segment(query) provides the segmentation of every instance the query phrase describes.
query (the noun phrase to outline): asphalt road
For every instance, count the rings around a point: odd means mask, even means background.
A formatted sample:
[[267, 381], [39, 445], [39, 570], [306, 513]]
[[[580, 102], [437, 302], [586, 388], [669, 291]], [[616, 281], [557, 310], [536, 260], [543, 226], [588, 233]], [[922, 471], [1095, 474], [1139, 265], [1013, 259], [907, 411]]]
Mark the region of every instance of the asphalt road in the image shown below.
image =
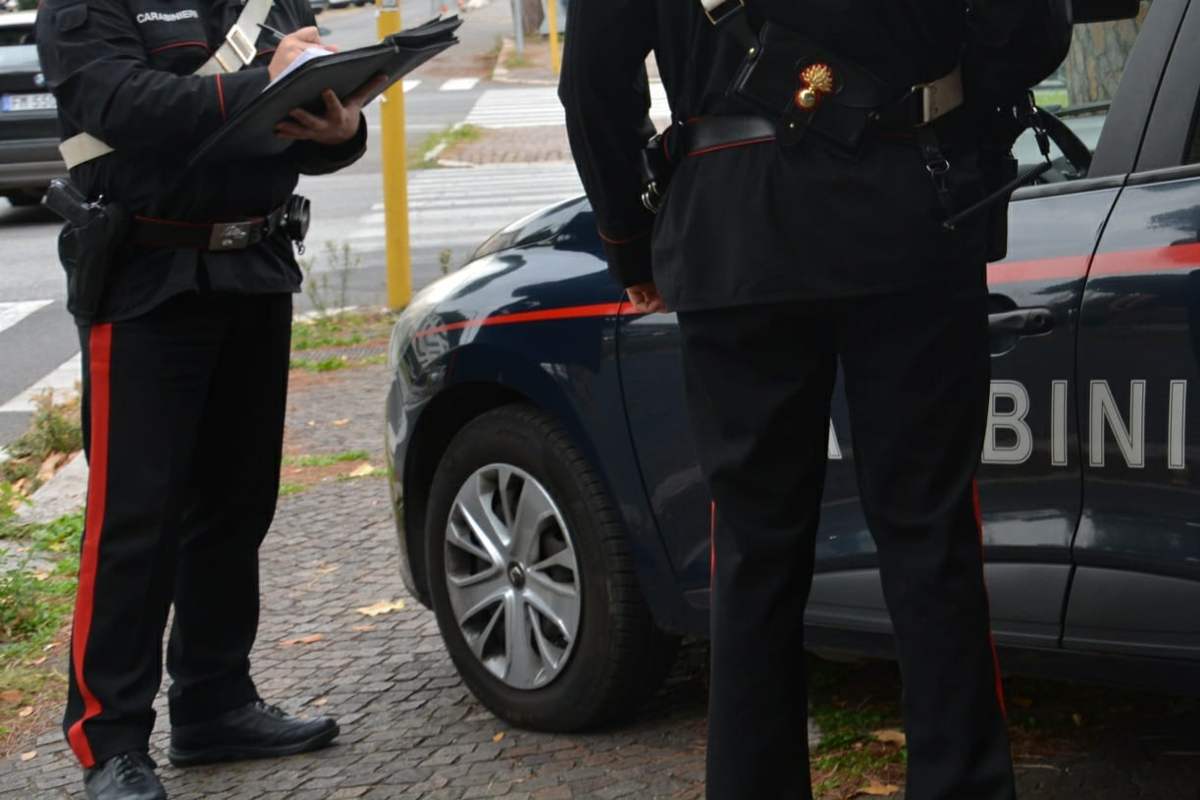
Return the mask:
[[[59, 225], [53, 216], [38, 208], [15, 208], [0, 200], [0, 407], [0, 448], [26, 428], [30, 406], [21, 396], [57, 369], [59, 384], [71, 385], [72, 366], [67, 362], [78, 354], [77, 333], [64, 308], [65, 287], [54, 249]], [[369, 152], [355, 166], [335, 175], [303, 178], [298, 191], [313, 199], [314, 217], [306, 257], [315, 273], [347, 268], [346, 304], [381, 304], [386, 296], [379, 111], [377, 104], [367, 109]], [[460, 265], [481, 241], [508, 222], [575, 190], [574, 176], [560, 167], [550, 168], [550, 177], [528, 191], [524, 206], [503, 202], [484, 192], [473, 201], [474, 187], [495, 185], [496, 175], [486, 170], [415, 171], [411, 176], [414, 286], [420, 288], [440, 276], [443, 260]], [[450, 72], [463, 65], [461, 74], [448, 74], [445, 60], [418, 71], [406, 82], [405, 95], [408, 149], [419, 150], [430, 135], [463, 121], [490, 86], [480, 65], [508, 26], [508, 2], [497, 2], [467, 14]], [[318, 23], [329, 32], [324, 38], [344, 49], [376, 42], [376, 11], [370, 7], [326, 11]], [[409, 25], [429, 18], [430, 0], [405, 0], [401, 13]], [[327, 242], [339, 250], [350, 245], [350, 259], [328, 257]], [[522, 175], [506, 171], [500, 183], [519, 187]], [[341, 301], [341, 292], [334, 292], [325, 298]], [[304, 308], [310, 301], [301, 295], [297, 304]], [[329, 277], [332, 284], [341, 284], [341, 275]], [[472, 173], [450, 177], [434, 173]]]

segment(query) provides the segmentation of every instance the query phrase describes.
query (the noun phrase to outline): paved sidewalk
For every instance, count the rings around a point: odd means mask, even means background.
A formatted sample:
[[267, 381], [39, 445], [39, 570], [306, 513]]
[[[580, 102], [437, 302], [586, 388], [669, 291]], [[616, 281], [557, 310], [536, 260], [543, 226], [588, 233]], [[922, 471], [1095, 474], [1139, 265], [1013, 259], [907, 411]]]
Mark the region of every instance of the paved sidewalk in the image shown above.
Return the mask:
[[[545, 735], [510, 729], [475, 702], [460, 682], [441, 643], [432, 615], [404, 594], [398, 577], [395, 540], [386, 485], [381, 477], [325, 483], [280, 501], [278, 517], [263, 550], [263, 618], [252, 664], [262, 694], [293, 712], [336, 714], [344, 730], [337, 747], [297, 758], [179, 771], [165, 764], [165, 715], [160, 715], [153, 751], [173, 800], [316, 800], [344, 798], [458, 800], [473, 798], [699, 798], [703, 790], [705, 646], [687, 646], [668, 686], [630, 724], [589, 735]], [[1200, 758], [1180, 754], [1180, 745], [1148, 738], [1158, 722], [1146, 719], [1145, 730], [1106, 731], [1094, 751], [1021, 765], [1021, 800], [1197, 800], [1200, 796]], [[292, 452], [329, 453], [358, 449], [378, 453], [386, 375], [382, 366], [298, 378], [289, 407], [288, 447]], [[0, 763], [0, 797], [9, 800], [79, 798], [79, 773], [55, 730], [40, 738], [33, 758]], [[356, 610], [398, 599], [405, 608], [371, 617]]]

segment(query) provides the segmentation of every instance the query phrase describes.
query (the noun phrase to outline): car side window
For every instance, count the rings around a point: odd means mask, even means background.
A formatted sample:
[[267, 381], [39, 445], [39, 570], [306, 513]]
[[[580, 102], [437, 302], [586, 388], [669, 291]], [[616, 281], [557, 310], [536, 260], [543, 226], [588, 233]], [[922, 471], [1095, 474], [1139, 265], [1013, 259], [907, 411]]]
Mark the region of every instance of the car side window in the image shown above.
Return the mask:
[[[1062, 119], [1087, 147], [1094, 152], [1134, 45], [1151, 4], [1143, 1], [1137, 19], [1080, 25], [1076, 26], [1068, 56], [1058, 70], [1033, 91], [1039, 105]], [[1037, 144], [1031, 132], [1017, 142], [1014, 152], [1022, 164], [1035, 164], [1041, 160]], [[1058, 180], [1085, 177], [1072, 171], [1064, 162]]]

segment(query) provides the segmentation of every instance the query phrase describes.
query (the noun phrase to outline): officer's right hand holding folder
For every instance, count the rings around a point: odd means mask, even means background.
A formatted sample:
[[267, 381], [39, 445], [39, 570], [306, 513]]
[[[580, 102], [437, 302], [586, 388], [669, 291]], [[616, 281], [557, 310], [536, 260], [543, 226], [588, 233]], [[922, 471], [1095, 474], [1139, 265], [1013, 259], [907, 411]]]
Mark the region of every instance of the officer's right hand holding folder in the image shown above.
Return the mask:
[[267, 89], [203, 142], [189, 157], [188, 167], [215, 160], [231, 160], [279, 154], [300, 138], [320, 141], [321, 130], [350, 111], [355, 119], [358, 111], [399, 79], [455, 43], [454, 33], [462, 23], [457, 17], [436, 20], [395, 34], [374, 45], [316, 57], [304, 55], [312, 49], [330, 47], [321, 45], [312, 28], [285, 37], [281, 44], [289, 49], [282, 57], [283, 69], [271, 71], [272, 82]]

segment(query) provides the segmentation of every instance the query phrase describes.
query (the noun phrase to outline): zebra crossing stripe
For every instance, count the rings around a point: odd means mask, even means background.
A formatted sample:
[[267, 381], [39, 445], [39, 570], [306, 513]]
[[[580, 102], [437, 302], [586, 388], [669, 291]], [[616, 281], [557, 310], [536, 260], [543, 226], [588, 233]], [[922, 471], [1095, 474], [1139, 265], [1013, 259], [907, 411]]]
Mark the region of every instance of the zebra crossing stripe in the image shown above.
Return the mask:
[[469, 77], [465, 78], [460, 78], [450, 79], [446, 81], [440, 86], [439, 91], [445, 92], [468, 91], [474, 88], [479, 82], [479, 78], [475, 77]]
[[[464, 122], [481, 127], [502, 128], [518, 128], [548, 126], [561, 126], [565, 124], [565, 115], [555, 87], [537, 87], [514, 89], [491, 89], [482, 93]], [[665, 90], [661, 83], [651, 83], [651, 117], [660, 120], [670, 118], [670, 110]]]
[[5, 330], [17, 324], [22, 320], [51, 304], [53, 300], [34, 300], [34, 301], [0, 302], [0, 332]]
[[36, 398], [46, 392], [52, 392], [55, 398], [60, 401], [76, 393], [76, 387], [82, 376], [82, 354], [77, 354], [36, 383], [0, 407], [0, 413], [16, 412], [29, 413], [36, 411]]

